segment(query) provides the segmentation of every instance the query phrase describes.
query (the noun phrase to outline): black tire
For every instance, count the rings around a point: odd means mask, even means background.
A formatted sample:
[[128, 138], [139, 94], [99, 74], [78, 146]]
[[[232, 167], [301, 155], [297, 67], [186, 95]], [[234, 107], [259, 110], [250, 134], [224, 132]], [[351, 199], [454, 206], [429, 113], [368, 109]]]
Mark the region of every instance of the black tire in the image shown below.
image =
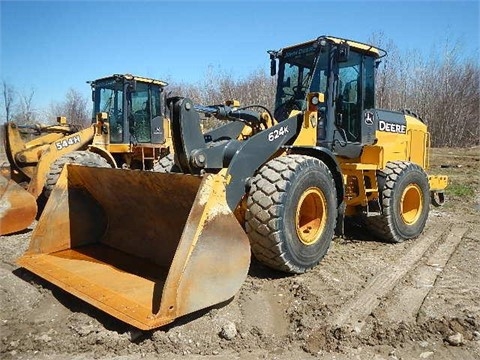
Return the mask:
[[78, 164], [91, 167], [97, 167], [110, 168], [111, 166], [107, 161], [107, 160], [100, 155], [89, 151], [76, 151], [63, 155], [53, 162], [48, 173], [46, 178], [46, 182], [44, 188], [44, 194], [47, 199], [50, 196], [51, 192], [56, 184], [65, 164]]
[[272, 268], [291, 273], [302, 273], [317, 265], [327, 252], [334, 234], [337, 214], [337, 200], [336, 191], [332, 174], [325, 164], [316, 158], [300, 155], [288, 155], [271, 160], [259, 169], [252, 180], [247, 199], [246, 224], [246, 230], [250, 240], [253, 254], [259, 261]]
[[175, 164], [174, 155], [175, 154], [171, 153], [163, 157], [154, 163], [152, 171], [156, 172], [169, 173], [176, 172], [180, 172], [180, 171], [179, 167]]
[[418, 237], [423, 231], [428, 217], [430, 200], [429, 184], [427, 175], [423, 169], [419, 166], [409, 162], [398, 161], [387, 163], [385, 170], [379, 171], [377, 175], [378, 179], [382, 211], [380, 216], [369, 217], [366, 219], [367, 227], [371, 230], [382, 240], [393, 243], [398, 243], [410, 239]]

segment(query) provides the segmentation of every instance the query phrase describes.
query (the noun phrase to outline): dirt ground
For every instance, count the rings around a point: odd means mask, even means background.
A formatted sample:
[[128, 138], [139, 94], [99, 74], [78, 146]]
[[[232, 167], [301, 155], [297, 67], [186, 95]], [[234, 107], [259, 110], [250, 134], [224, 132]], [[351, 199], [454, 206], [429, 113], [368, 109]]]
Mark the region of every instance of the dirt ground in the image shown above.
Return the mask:
[[430, 173], [449, 175], [451, 183], [445, 206], [431, 209], [425, 232], [418, 239], [394, 245], [374, 241], [369, 234], [352, 223], [347, 237], [334, 239], [331, 249], [319, 266], [303, 275], [292, 276], [269, 270], [253, 260], [248, 276], [239, 293], [229, 302], [180, 319], [167, 327], [152, 331], [139, 331], [107, 315], [16, 265], [15, 261], [27, 248], [34, 224], [24, 232], [0, 238], [0, 358], [5, 359], [183, 359], [314, 359], [480, 359], [480, 282], [478, 274], [480, 267], [480, 147], [468, 149], [433, 149]]

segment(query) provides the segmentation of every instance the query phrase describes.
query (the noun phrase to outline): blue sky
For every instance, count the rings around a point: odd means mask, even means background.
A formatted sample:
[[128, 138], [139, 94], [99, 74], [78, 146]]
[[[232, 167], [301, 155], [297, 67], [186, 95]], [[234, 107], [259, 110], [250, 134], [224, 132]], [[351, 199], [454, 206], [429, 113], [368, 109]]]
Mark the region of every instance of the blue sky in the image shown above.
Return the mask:
[[324, 34], [366, 41], [376, 32], [381, 32], [403, 51], [416, 49], [428, 55], [436, 44], [444, 44], [445, 39], [461, 44], [465, 57], [479, 58], [479, 1], [260, 1], [33, 1], [1, 1], [1, 48], [0, 79], [14, 86], [17, 90], [27, 92], [34, 90], [34, 106], [38, 109], [45, 108], [53, 101], [62, 101], [70, 87], [89, 97], [90, 90], [86, 81], [116, 73], [128, 73], [178, 82], [197, 83], [204, 78], [209, 66], [232, 74], [240, 78], [258, 69], [270, 69], [266, 50], [279, 48], [312, 39]]

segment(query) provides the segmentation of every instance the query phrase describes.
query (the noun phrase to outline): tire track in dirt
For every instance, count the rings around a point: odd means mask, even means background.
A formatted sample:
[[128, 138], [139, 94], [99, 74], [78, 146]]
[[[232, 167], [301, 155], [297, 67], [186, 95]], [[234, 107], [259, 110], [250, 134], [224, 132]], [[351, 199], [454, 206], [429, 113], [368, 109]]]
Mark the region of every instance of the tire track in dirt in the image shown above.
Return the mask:
[[414, 244], [405, 255], [398, 259], [398, 261], [387, 268], [380, 270], [360, 292], [327, 320], [327, 323], [335, 327], [351, 326], [357, 332], [361, 331], [365, 323], [366, 318], [377, 308], [383, 298], [392, 291], [400, 280], [411, 271], [433, 244], [445, 237], [448, 239], [456, 239], [463, 236], [467, 229], [460, 229], [450, 232], [451, 223], [445, 223], [432, 229], [430, 233], [417, 239]]
[[442, 273], [450, 258], [457, 248], [466, 233], [467, 229], [458, 227], [454, 227], [443, 242], [432, 255], [430, 255], [426, 261], [415, 268], [409, 275], [411, 281], [400, 285], [398, 290], [394, 296], [390, 298], [385, 308], [385, 317], [392, 322], [398, 322], [402, 321], [410, 323], [415, 323], [425, 300], [439, 277]]

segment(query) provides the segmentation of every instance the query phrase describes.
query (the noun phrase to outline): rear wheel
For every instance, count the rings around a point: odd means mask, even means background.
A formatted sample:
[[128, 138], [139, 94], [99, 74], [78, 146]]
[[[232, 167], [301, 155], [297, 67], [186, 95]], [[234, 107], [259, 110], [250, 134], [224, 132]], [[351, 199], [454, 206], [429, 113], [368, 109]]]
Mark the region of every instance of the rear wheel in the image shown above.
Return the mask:
[[381, 197], [382, 215], [367, 218], [367, 226], [380, 238], [388, 242], [397, 243], [409, 239], [417, 237], [422, 233], [428, 216], [430, 199], [428, 178], [423, 169], [418, 165], [408, 162], [388, 162], [385, 170], [379, 172], [378, 177]]
[[50, 166], [50, 170], [47, 176], [45, 185], [44, 190], [44, 195], [48, 198], [57, 182], [61, 172], [66, 164], [77, 164], [92, 167], [97, 167], [110, 168], [111, 166], [107, 161], [107, 160], [100, 155], [89, 151], [75, 151], [64, 155], [60, 157]]
[[336, 208], [336, 191], [332, 176], [327, 166], [316, 158], [299, 155], [288, 155], [270, 161], [260, 168], [252, 181], [247, 200], [246, 229], [250, 239], [253, 254], [259, 261], [272, 268], [291, 273], [302, 273], [318, 264], [327, 252], [334, 234], [337, 213]]

